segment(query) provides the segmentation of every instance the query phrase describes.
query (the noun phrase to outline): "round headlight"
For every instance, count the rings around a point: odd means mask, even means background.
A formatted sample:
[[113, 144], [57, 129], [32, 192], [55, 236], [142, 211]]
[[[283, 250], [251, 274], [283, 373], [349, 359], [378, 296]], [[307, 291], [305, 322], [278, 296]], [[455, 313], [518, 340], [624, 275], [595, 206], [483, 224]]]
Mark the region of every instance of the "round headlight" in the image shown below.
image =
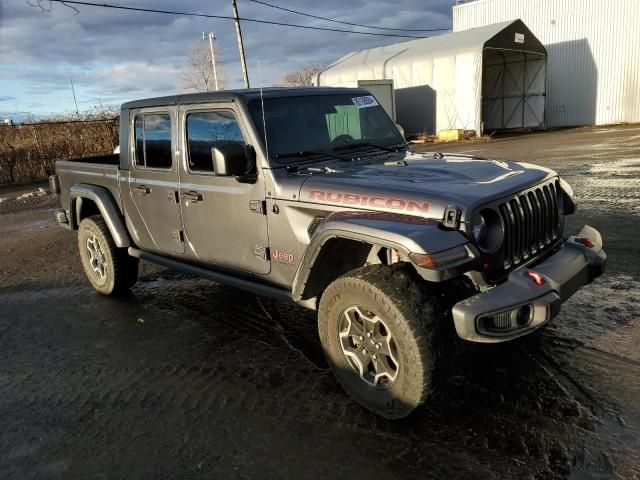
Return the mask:
[[474, 214], [472, 221], [472, 233], [475, 241], [479, 248], [485, 253], [493, 253], [502, 245], [504, 234], [504, 227], [500, 215], [493, 209], [487, 208]]

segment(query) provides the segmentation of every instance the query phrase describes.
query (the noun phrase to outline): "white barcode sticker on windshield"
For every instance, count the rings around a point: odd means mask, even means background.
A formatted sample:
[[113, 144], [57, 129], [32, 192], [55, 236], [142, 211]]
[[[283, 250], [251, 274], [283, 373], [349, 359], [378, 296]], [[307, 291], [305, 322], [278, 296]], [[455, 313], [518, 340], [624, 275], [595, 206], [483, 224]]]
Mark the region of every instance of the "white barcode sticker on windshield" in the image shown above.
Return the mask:
[[379, 105], [374, 96], [370, 95], [365, 96], [352, 97], [352, 102], [359, 108], [363, 108], [377, 106]]

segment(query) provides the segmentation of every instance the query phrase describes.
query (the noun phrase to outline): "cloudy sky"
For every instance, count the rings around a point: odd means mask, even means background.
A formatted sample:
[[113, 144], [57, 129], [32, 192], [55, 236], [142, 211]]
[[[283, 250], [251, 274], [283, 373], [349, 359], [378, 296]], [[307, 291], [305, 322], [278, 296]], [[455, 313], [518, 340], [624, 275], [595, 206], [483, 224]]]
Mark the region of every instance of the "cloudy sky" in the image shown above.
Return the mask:
[[[180, 72], [184, 70], [188, 46], [195, 41], [202, 41], [202, 31], [214, 31], [223, 56], [222, 67], [232, 87], [243, 87], [234, 25], [231, 20], [199, 18], [114, 10], [78, 5], [79, 14], [58, 3], [41, 2], [50, 12], [31, 6], [25, 0], [0, 0], [0, 115], [47, 115], [75, 110], [69, 80], [73, 77], [80, 111], [96, 105], [117, 105], [131, 99], [172, 94], [178, 90]], [[258, 85], [258, 60], [261, 65], [263, 85], [272, 85], [283, 74], [311, 62], [329, 63], [351, 51], [398, 42], [404, 39], [306, 30], [243, 22], [243, 33], [251, 86]], [[450, 28], [452, 0], [266, 0], [272, 4], [321, 16], [374, 26], [413, 29]], [[103, 3], [231, 16], [231, 0], [98, 0]], [[277, 10], [245, 0], [238, 0], [239, 16], [307, 25], [349, 29], [346, 25], [338, 25]]]

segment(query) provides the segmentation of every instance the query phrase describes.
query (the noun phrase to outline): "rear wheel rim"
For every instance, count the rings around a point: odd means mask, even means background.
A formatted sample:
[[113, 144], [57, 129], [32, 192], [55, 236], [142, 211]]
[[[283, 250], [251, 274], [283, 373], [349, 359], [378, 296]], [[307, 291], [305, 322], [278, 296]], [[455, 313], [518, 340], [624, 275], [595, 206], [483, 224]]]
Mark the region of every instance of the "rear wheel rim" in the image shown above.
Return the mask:
[[89, 265], [94, 275], [101, 281], [105, 280], [106, 276], [107, 265], [104, 253], [100, 244], [96, 236], [91, 234], [87, 239], [86, 244], [86, 248], [88, 256]]
[[351, 306], [343, 311], [339, 323], [338, 341], [344, 355], [353, 371], [358, 374], [362, 381], [373, 387], [384, 389], [391, 387], [396, 380], [400, 367], [398, 360], [398, 348], [391, 331], [383, 319], [372, 312], [357, 306]]

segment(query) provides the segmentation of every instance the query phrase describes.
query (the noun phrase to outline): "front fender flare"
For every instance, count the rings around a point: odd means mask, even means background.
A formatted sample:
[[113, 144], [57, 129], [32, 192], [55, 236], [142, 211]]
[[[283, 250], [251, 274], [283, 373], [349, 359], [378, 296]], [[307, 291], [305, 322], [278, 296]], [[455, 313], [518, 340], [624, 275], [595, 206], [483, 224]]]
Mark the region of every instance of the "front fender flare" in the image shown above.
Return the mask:
[[104, 219], [117, 247], [123, 248], [131, 246], [131, 241], [123, 221], [121, 213], [109, 191], [103, 187], [85, 184], [77, 184], [70, 188], [70, 222], [73, 229], [78, 229], [78, 221], [83, 199], [91, 200], [97, 207]]
[[[367, 212], [339, 212], [329, 216], [315, 231], [296, 272], [292, 288], [293, 300], [301, 301], [313, 268], [323, 247], [330, 239], [341, 238], [397, 250], [407, 256], [411, 253], [429, 254], [436, 253], [459, 246], [467, 246], [471, 254], [467, 260], [461, 263], [468, 265], [475, 257], [474, 249], [470, 247], [468, 239], [459, 231], [442, 229], [438, 221], [398, 214]], [[466, 270], [457, 265], [455, 270], [437, 271], [429, 271], [412, 264], [423, 278], [433, 281], [443, 281]]]

